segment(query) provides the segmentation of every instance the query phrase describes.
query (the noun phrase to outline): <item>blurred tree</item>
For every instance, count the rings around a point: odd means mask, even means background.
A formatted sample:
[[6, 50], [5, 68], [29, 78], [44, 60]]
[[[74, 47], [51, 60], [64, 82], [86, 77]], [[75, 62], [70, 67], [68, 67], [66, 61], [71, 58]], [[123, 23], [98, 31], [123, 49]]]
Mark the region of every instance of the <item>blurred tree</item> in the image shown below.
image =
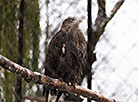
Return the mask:
[[[23, 25], [24, 21], [23, 23], [24, 11], [24, 0], [20, 0], [20, 4], [18, 5], [20, 5], [19, 10], [20, 8], [19, 13], [19, 32], [18, 36], [19, 40], [18, 41], [18, 64], [21, 65], [23, 64], [23, 37], [24, 33], [23, 29], [24, 31], [23, 27], [24, 29]], [[16, 93], [16, 102], [21, 102], [22, 98], [22, 80], [21, 76], [18, 75], [17, 77], [16, 88], [15, 87]]]
[[[1, 0], [0, 3], [0, 27], [0, 53], [12, 60], [16, 62], [20, 62], [18, 60], [18, 52], [22, 52], [18, 51], [18, 40], [19, 42], [18, 34], [20, 34], [22, 32], [18, 33], [18, 29], [20, 29], [20, 23], [19, 16], [20, 18], [19, 4], [20, 4], [19, 0], [12, 0], [4, 1], [6, 0]], [[35, 1], [25, 1], [24, 4], [24, 36], [23, 47], [19, 45], [19, 46], [23, 48], [22, 53], [24, 55], [23, 59], [22, 57], [23, 65], [23, 66], [27, 66], [29, 68], [34, 71], [38, 71], [38, 67], [39, 51], [39, 38], [40, 34], [39, 21], [40, 16], [39, 15], [39, 7], [38, 2], [37, 0]], [[2, 95], [5, 102], [14, 102], [15, 100], [15, 84], [16, 80], [15, 75], [12, 74], [6, 71], [0, 70], [2, 72], [0, 76], [1, 83], [0, 81], [0, 83]], [[34, 93], [33, 90], [29, 90], [32, 86], [33, 84], [26, 85], [25, 81], [24, 83], [23, 81], [23, 94], [27, 93], [26, 92], [31, 94]], [[2, 100], [1, 98], [0, 101]]]
[[[15, 1], [11, 0], [7, 1], [3, 0], [0, 0], [0, 9], [1, 7], [0, 12], [0, 42], [1, 44], [0, 49], [0, 53], [1, 53], [14, 61], [17, 62], [17, 28], [16, 30], [17, 26], [17, 22], [18, 16], [17, 17], [18, 7], [17, 9], [18, 4], [18, 0], [13, 0]], [[15, 76], [12, 74], [6, 71], [3, 71], [3, 77], [0, 76], [0, 80], [1, 80], [0, 86], [2, 87], [3, 100], [6, 102], [10, 102], [15, 99], [14, 97], [15, 91], [14, 93], [15, 82], [14, 84], [15, 80]], [[2, 100], [1, 98], [0, 101]], [[5, 79], [7, 80], [4, 80]]]
[[25, 11], [24, 16], [24, 45], [25, 43], [24, 47], [25, 55], [26, 60], [24, 60], [24, 64], [27, 66], [29, 66], [31, 70], [36, 71], [38, 71], [38, 67], [39, 51], [40, 53], [39, 48], [39, 43], [40, 31], [39, 22], [40, 18], [39, 13], [39, 8], [38, 1], [36, 0], [34, 1], [25, 1], [24, 8], [24, 13]]

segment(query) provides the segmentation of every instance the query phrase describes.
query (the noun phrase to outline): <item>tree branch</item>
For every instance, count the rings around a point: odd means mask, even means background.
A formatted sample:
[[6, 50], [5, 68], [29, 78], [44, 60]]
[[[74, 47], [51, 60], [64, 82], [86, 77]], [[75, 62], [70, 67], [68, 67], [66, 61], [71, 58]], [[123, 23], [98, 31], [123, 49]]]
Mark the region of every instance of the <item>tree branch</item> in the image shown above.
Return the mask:
[[106, 21], [103, 27], [106, 27], [107, 23], [113, 18], [116, 13], [120, 8], [124, 2], [126, 0], [119, 0], [115, 5], [111, 11], [110, 17], [108, 17], [107, 16]]
[[96, 31], [93, 32], [96, 32], [98, 40], [99, 38], [103, 33], [105, 29], [105, 28], [108, 23], [114, 16], [119, 9], [121, 7], [125, 0], [119, 0], [115, 5], [111, 11], [110, 15], [108, 18], [106, 15], [106, 8], [105, 10], [106, 1], [104, 0], [97, 0], [99, 11], [98, 9], [98, 14], [96, 19], [95, 22], [95, 26], [92, 28]]
[[27, 82], [33, 82], [37, 84], [41, 84], [45, 85], [50, 88], [55, 88], [63, 91], [75, 93], [84, 97], [91, 98], [89, 99], [94, 100], [100, 102], [115, 102], [115, 100], [110, 100], [105, 98], [105, 97], [97, 95], [97, 94], [88, 89], [82, 88], [81, 86], [77, 86], [77, 84], [75, 87], [71, 86], [66, 83], [62, 81], [62, 82], [57, 79], [54, 79], [47, 76], [39, 73], [37, 72], [33, 72], [30, 70], [15, 63], [11, 61], [5, 57], [1, 55], [0, 56], [0, 66], [5, 69], [15, 74], [19, 75], [24, 78]]
[[97, 0], [98, 6], [98, 12], [97, 17], [95, 21], [95, 26], [98, 28], [102, 27], [107, 17], [106, 12], [106, 1], [104, 0]]

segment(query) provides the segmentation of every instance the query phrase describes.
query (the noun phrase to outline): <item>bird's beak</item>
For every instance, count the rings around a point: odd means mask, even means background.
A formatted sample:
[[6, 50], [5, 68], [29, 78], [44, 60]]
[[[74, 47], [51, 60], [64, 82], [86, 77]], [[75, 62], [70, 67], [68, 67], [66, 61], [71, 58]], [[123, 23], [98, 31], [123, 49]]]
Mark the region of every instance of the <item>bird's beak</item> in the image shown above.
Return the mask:
[[77, 18], [79, 23], [81, 23], [83, 20], [81, 18]]
[[79, 23], [80, 23], [84, 20], [81, 19], [79, 19]]

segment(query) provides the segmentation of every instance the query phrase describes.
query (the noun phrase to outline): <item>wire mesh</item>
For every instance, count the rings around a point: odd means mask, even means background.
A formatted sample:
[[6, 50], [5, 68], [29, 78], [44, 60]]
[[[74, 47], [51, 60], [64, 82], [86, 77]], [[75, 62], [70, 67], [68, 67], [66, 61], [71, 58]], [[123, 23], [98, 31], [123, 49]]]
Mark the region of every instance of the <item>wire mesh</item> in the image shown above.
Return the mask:
[[[95, 50], [97, 58], [96, 62], [93, 64], [93, 68], [92, 70], [94, 73], [92, 82], [93, 84], [93, 91], [100, 93], [105, 96], [111, 98], [113, 98], [120, 102], [137, 102], [138, 98], [137, 97], [138, 93], [137, 92], [138, 86], [137, 88], [138, 83], [137, 80], [138, 76], [137, 72], [138, 72], [137, 64], [138, 50], [138, 41], [137, 34], [138, 30], [137, 28], [138, 22], [137, 17], [138, 19], [138, 14], [136, 11], [138, 8], [137, 6], [138, 4], [137, 0], [127, 0], [115, 15], [113, 19], [109, 22], [104, 33], [100, 38], [100, 39], [97, 44]], [[82, 1], [77, 2], [76, 4], [67, 6], [63, 11], [62, 9], [61, 17], [62, 21], [65, 17], [67, 17], [71, 15], [80, 17], [83, 16], [85, 21], [81, 26], [82, 30], [86, 35], [87, 25], [87, 5], [86, 1]], [[117, 1], [115, 0], [109, 1], [111, 0], [106, 0], [107, 2], [106, 6], [107, 5], [106, 9], [107, 11], [107, 15], [109, 16], [111, 10]], [[92, 7], [93, 12], [92, 10], [93, 24], [97, 15], [98, 5], [97, 7], [97, 2], [93, 0]], [[60, 10], [61, 6], [57, 7], [56, 8]], [[84, 81], [83, 85], [85, 86], [86, 81]], [[55, 24], [57, 25], [56, 21]], [[74, 1], [69, 1], [72, 2]], [[64, 1], [63, 4], [64, 6]]]
[[[96, 59], [92, 66], [93, 67], [92, 71], [94, 74], [92, 77], [92, 90], [103, 95], [108, 98], [113, 98], [117, 100], [117, 102], [138, 102], [138, 80], [137, 82], [138, 74], [138, 60], [137, 62], [138, 54], [138, 34], [137, 36], [138, 30], [138, 12], [137, 14], [138, 6], [138, 0], [126, 0], [110, 22], [108, 23], [104, 33], [100, 38], [98, 42], [95, 47]], [[43, 73], [43, 65], [45, 58], [45, 51], [48, 44], [50, 40], [54, 35], [60, 28], [62, 21], [69, 16], [75, 16], [83, 18], [83, 22], [80, 26], [85, 35], [87, 40], [87, 0], [39, 0], [40, 16], [40, 26], [41, 30], [40, 45], [40, 50], [39, 67]], [[96, 0], [92, 0], [92, 22], [94, 22], [97, 16], [98, 8]], [[106, 0], [106, 12], [108, 17], [112, 8], [116, 4], [117, 0]], [[0, 86], [0, 101], [4, 101], [3, 90], [3, 86]], [[6, 39], [3, 32], [0, 37], [0, 47], [1, 47], [2, 40], [6, 40], [9, 36], [9, 34]], [[0, 74], [1, 81], [5, 79], [4, 72], [0, 69], [1, 73]], [[6, 42], [10, 49], [14, 48], [13, 44], [10, 42]], [[86, 78], [81, 86], [87, 87]], [[34, 92], [30, 91], [24, 92], [27, 96], [28, 95]], [[34, 88], [33, 86], [33, 90], [37, 92], [38, 86]], [[0, 53], [4, 49], [0, 48]], [[17, 29], [18, 27], [18, 19], [17, 21]], [[29, 85], [25, 85], [30, 89]], [[2, 28], [1, 31], [5, 28], [0, 26]], [[31, 60], [30, 59], [25, 61], [27, 62]], [[17, 4], [17, 8], [19, 8], [18, 3]], [[29, 17], [24, 20], [30, 19]], [[29, 10], [32, 12], [35, 10]], [[31, 55], [31, 49], [30, 51], [30, 57]], [[16, 17], [18, 15], [15, 13]], [[16, 38], [17, 36], [19, 34], [16, 34]], [[86, 99], [83, 101], [86, 102]], [[42, 89], [42, 87], [39, 88]], [[38, 90], [41, 91], [43, 90]]]
[[[97, 44], [95, 51], [97, 55], [97, 60], [94, 64], [94, 69], [93, 69], [95, 73], [93, 77], [93, 90], [100, 93], [105, 96], [108, 97], [113, 98], [120, 102], [137, 102], [138, 100], [137, 96], [138, 96], [137, 92], [137, 88], [138, 82], [137, 83], [138, 73], [137, 75], [138, 71], [137, 65], [138, 66], [137, 60], [138, 54], [138, 40], [137, 31], [138, 33], [137, 27], [138, 23], [137, 16], [138, 18], [138, 13], [136, 13], [137, 6], [138, 4], [136, 0], [133, 1], [127, 0], [122, 6], [111, 21], [108, 24], [104, 33]], [[111, 1], [107, 0], [107, 10], [112, 8], [112, 4], [117, 1]]]

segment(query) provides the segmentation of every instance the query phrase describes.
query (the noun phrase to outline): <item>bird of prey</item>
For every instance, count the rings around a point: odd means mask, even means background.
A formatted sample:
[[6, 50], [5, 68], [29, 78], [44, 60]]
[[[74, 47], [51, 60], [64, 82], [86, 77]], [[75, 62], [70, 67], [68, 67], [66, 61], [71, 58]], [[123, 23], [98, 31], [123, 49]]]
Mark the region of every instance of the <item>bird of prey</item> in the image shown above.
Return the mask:
[[[85, 68], [87, 53], [87, 47], [86, 40], [83, 33], [79, 27], [79, 23], [80, 24], [82, 20], [76, 17], [69, 17], [63, 21], [61, 28], [55, 35], [50, 42], [48, 47], [46, 55], [45, 68], [45, 72], [44, 74], [49, 76], [53, 78], [56, 78], [74, 86], [76, 84], [80, 85], [84, 76], [84, 72]], [[48, 98], [49, 92], [51, 89], [45, 86], [46, 100], [46, 102], [48, 102]], [[59, 102], [58, 101], [61, 96], [63, 92], [62, 91], [58, 91], [58, 94], [55, 102]]]

